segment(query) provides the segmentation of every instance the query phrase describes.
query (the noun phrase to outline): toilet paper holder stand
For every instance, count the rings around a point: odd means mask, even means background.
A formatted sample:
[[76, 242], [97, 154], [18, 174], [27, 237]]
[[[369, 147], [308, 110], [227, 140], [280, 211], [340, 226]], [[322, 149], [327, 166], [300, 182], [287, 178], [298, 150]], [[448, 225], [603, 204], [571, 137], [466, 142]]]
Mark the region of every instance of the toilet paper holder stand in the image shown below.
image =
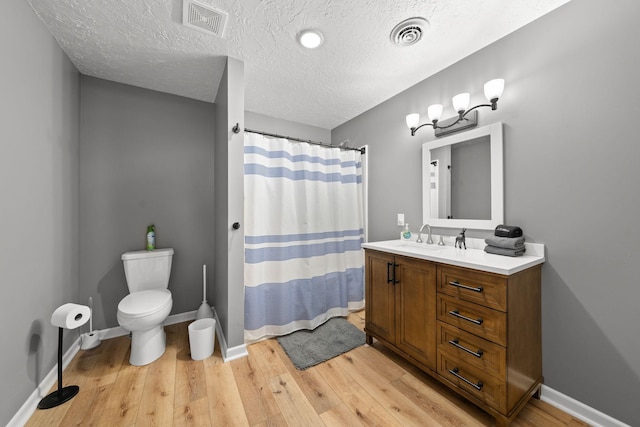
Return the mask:
[[[73, 385], [62, 387], [62, 358], [63, 336], [63, 327], [58, 327], [58, 361], [57, 365], [58, 369], [58, 388], [42, 399], [41, 400], [38, 405], [38, 409], [50, 409], [68, 401], [78, 394], [79, 390], [79, 386]], [[75, 320], [80, 320], [77, 316], [83, 317], [81, 315], [77, 315]]]
[[58, 341], [58, 386], [57, 390], [52, 392], [41, 400], [38, 405], [38, 409], [50, 409], [68, 401], [74, 397], [79, 391], [79, 386], [74, 385], [62, 387], [62, 355], [63, 333], [63, 328], [59, 326]]

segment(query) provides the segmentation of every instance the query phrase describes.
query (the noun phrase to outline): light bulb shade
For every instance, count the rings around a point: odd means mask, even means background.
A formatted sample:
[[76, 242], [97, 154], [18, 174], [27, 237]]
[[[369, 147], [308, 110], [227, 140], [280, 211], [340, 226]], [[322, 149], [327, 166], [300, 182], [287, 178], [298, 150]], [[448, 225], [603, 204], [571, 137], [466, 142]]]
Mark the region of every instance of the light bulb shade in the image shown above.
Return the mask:
[[487, 100], [491, 102], [492, 100], [500, 98], [503, 92], [504, 88], [504, 79], [493, 79], [484, 84], [484, 93]]
[[418, 127], [420, 116], [420, 115], [416, 113], [413, 113], [406, 116], [406, 121], [407, 125], [410, 129]]
[[444, 107], [440, 104], [434, 104], [428, 107], [428, 114], [429, 118], [432, 122], [435, 121], [439, 120], [442, 114], [443, 108]]
[[470, 97], [469, 93], [462, 93], [453, 97], [452, 100], [453, 106], [455, 111], [459, 113], [465, 112], [469, 105]]

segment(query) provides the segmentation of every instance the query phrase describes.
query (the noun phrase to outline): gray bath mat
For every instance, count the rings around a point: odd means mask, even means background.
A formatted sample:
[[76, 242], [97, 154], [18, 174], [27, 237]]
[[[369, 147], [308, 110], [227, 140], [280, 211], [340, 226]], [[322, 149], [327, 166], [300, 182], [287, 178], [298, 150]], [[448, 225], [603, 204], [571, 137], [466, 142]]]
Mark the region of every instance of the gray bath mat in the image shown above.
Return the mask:
[[365, 334], [355, 326], [343, 318], [332, 318], [312, 331], [304, 330], [297, 331], [285, 336], [277, 337], [278, 341], [298, 370], [304, 370], [355, 348], [365, 343]]

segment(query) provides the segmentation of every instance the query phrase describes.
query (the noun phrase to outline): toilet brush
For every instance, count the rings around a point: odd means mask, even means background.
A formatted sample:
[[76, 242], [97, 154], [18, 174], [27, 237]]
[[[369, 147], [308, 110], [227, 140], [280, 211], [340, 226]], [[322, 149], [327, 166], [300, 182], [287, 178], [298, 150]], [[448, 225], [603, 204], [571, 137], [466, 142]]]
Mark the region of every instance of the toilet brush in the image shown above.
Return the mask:
[[203, 265], [203, 300], [200, 306], [197, 311], [196, 315], [196, 319], [210, 318], [214, 318], [213, 312], [210, 306], [207, 301], [206, 294], [206, 265]]
[[92, 297], [89, 297], [89, 303], [90, 313], [89, 322], [90, 328], [89, 326], [90, 332], [88, 333], [82, 334], [81, 339], [81, 349], [86, 350], [94, 348], [98, 346], [101, 342], [100, 338], [99, 338], [97, 333], [94, 332], [92, 322], [93, 316], [93, 312]]

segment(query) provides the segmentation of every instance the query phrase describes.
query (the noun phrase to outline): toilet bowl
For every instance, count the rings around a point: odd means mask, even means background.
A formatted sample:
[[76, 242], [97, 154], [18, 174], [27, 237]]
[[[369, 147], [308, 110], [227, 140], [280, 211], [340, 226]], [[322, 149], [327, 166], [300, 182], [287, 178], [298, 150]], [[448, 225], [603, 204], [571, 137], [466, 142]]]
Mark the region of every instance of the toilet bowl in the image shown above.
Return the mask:
[[166, 339], [162, 324], [169, 314], [172, 307], [172, 299], [171, 292], [165, 288], [156, 290], [147, 290], [133, 293], [126, 296], [118, 305], [117, 319], [120, 326], [132, 333], [130, 363], [137, 366], [149, 364], [160, 357], [164, 353], [166, 346]]
[[166, 347], [166, 337], [163, 327], [163, 323], [170, 313], [172, 306], [172, 293], [167, 289], [171, 267], [173, 249], [160, 249], [152, 251], [141, 251], [129, 252], [122, 255], [127, 283], [130, 293], [119, 302], [117, 313], [117, 319], [120, 326], [131, 332], [131, 349], [129, 361], [132, 365], [140, 366], [148, 364], [162, 356]]

